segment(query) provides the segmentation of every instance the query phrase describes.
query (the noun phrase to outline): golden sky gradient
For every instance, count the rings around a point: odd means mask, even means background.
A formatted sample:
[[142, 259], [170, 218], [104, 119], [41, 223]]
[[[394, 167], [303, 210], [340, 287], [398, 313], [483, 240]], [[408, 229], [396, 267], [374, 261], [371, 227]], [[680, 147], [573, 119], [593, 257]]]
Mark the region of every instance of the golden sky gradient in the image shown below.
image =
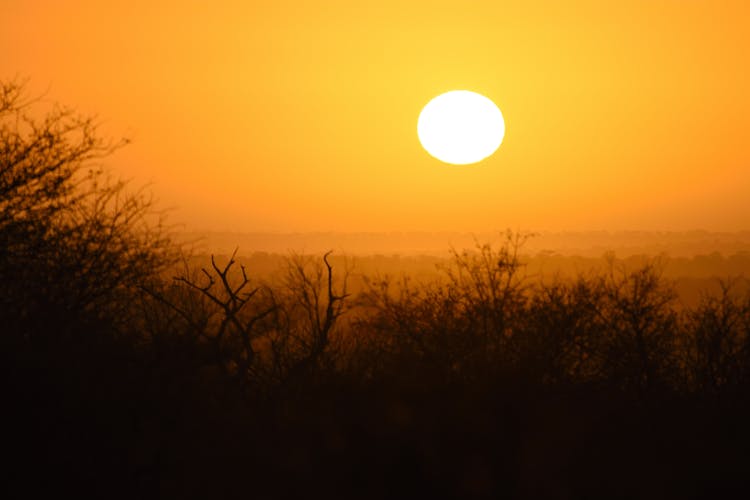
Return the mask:
[[[3, 0], [0, 6], [0, 78], [30, 77], [30, 90], [100, 117], [106, 134], [130, 136], [135, 142], [110, 160], [119, 173], [138, 185], [150, 182], [162, 205], [176, 208], [170, 219], [192, 229], [251, 231], [488, 231], [508, 227], [533, 230], [643, 229], [652, 230], [749, 230], [750, 224], [750, 2], [713, 0], [549, 1], [351, 1], [163, 1]], [[495, 155], [479, 164], [462, 167], [443, 165], [422, 150], [415, 131], [419, 111], [432, 97], [452, 89], [470, 89], [490, 97], [502, 109], [507, 127], [504, 142]]]

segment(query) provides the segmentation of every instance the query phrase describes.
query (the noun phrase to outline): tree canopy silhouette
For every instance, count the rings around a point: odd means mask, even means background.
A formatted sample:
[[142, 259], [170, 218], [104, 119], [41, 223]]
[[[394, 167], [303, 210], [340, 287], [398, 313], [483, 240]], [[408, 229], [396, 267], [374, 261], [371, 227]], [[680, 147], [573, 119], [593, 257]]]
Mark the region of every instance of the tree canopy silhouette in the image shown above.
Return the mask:
[[125, 302], [115, 298], [137, 283], [158, 273], [174, 256], [174, 247], [167, 238], [162, 219], [154, 210], [153, 200], [143, 191], [128, 192], [125, 182], [112, 179], [100, 162], [125, 144], [127, 140], [108, 140], [99, 134], [95, 118], [82, 116], [71, 109], [56, 104], [48, 105], [42, 98], [28, 98], [23, 80], [0, 81], [0, 277], [0, 293], [6, 325], [12, 325], [27, 336], [44, 330], [32, 325], [40, 321], [55, 325], [55, 330], [61, 330], [78, 315], [117, 317], [125, 311], [117, 308]]

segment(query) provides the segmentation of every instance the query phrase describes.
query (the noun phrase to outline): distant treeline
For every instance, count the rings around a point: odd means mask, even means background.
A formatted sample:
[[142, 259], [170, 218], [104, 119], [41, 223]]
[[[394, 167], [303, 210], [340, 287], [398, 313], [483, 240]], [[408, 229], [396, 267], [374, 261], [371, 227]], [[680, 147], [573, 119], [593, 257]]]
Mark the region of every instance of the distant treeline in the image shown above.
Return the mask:
[[[519, 274], [534, 280], [551, 281], [557, 279], [571, 279], [583, 274], [597, 273], [606, 270], [609, 258], [616, 257], [620, 265], [632, 270], [650, 263], [657, 265], [661, 277], [670, 283], [676, 292], [678, 305], [696, 306], [706, 292], [720, 292], [720, 281], [735, 278], [750, 278], [750, 252], [741, 252], [727, 256], [716, 253], [686, 257], [635, 255], [621, 258], [610, 252], [597, 257], [570, 256], [547, 253], [529, 254], [524, 246], [519, 256]], [[353, 256], [336, 254], [331, 257], [333, 262], [350, 267], [349, 282], [350, 291], [359, 292], [364, 291], [365, 277], [375, 276], [388, 277], [392, 280], [407, 274], [412, 280], [424, 282], [439, 280], [441, 276], [441, 268], [451, 264], [451, 256], [441, 257], [430, 255], [357, 255]], [[267, 282], [277, 279], [291, 253], [244, 252], [238, 247], [237, 262], [245, 266], [257, 280]], [[189, 265], [197, 267], [209, 266], [211, 255], [196, 253], [187, 258]], [[748, 280], [738, 279], [734, 285], [738, 292], [746, 291]], [[227, 253], [218, 258], [229, 258]], [[450, 255], [450, 248], [445, 251]], [[476, 248], [469, 247], [470, 252]]]
[[[612, 255], [627, 266], [633, 268], [655, 259], [660, 262], [661, 272], [665, 278], [721, 278], [750, 275], [750, 252], [740, 252], [729, 255], [723, 255], [716, 252], [688, 257], [671, 257], [667, 255], [631, 255], [623, 258], [612, 252], [605, 252], [595, 257], [572, 256], [549, 253], [528, 254], [523, 247], [519, 258], [524, 273], [548, 278], [557, 275], [572, 276], [606, 267], [606, 259]], [[350, 255], [337, 252], [333, 259], [347, 258], [353, 266], [354, 274], [384, 274], [395, 276], [404, 273], [409, 274], [434, 275], [440, 266], [450, 262], [452, 256], [382, 254], [358, 255]], [[256, 276], [264, 278], [271, 276], [283, 267], [284, 262], [294, 253], [289, 251], [276, 253], [262, 252], [249, 252], [241, 247], [236, 247], [238, 251], [236, 260], [251, 269]], [[192, 264], [203, 266], [209, 263], [212, 254], [194, 253], [189, 257]], [[218, 257], [228, 257], [230, 253], [216, 255]], [[465, 247], [471, 250], [475, 244]], [[446, 253], [450, 255], [450, 249], [446, 249]]]
[[4, 498], [64, 495], [104, 498], [311, 498], [709, 498], [747, 495], [750, 404], [750, 299], [745, 278], [727, 277], [688, 308], [680, 304], [659, 258], [629, 262], [608, 257], [596, 268], [565, 275], [539, 275], [521, 256], [526, 237], [510, 231], [501, 243], [454, 251], [448, 260], [417, 262], [406, 274], [372, 273], [337, 255], [252, 256], [247, 262], [230, 256], [192, 257], [170, 239], [148, 197], [110, 179], [94, 166], [120, 145], [99, 140], [93, 122], [57, 107], [42, 120], [34, 119], [18, 81], [0, 85], [0, 359], [5, 439]]
[[[237, 246], [244, 251], [251, 249], [272, 253], [284, 254], [291, 248], [315, 254], [322, 253], [332, 248], [349, 255], [364, 256], [375, 254], [390, 255], [398, 254], [403, 256], [424, 255], [447, 257], [449, 248], [470, 248], [477, 241], [502, 244], [502, 233], [497, 231], [473, 232], [437, 232], [417, 231], [403, 232], [302, 232], [296, 233], [193, 231], [176, 231], [170, 234], [175, 240], [194, 244], [200, 252], [218, 254], [230, 254]], [[647, 255], [652, 256], [666, 254], [672, 257], [690, 257], [710, 254], [716, 252], [725, 256], [750, 252], [750, 231], [726, 232], [696, 231], [550, 231], [533, 232], [534, 236], [525, 243], [524, 251], [532, 255], [551, 254], [599, 258], [604, 252], [614, 252], [619, 256]]]

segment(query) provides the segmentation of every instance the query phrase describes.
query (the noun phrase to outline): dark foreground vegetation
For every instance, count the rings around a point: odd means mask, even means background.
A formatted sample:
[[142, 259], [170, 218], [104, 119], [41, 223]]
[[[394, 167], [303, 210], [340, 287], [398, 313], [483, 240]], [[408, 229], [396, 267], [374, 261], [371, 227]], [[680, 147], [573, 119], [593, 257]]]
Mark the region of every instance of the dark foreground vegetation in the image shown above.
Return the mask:
[[429, 283], [370, 278], [364, 293], [346, 294], [347, 265], [331, 256], [291, 256], [278, 280], [260, 283], [233, 259], [215, 259], [202, 270], [183, 265], [182, 250], [169, 242], [147, 198], [107, 179], [94, 165], [119, 145], [99, 140], [93, 123], [59, 107], [35, 121], [19, 84], [0, 85], [0, 310], [4, 477], [1, 487], [25, 498], [40, 494], [109, 498], [404, 498], [734, 498], [748, 491], [750, 434], [750, 299], [729, 281], [694, 308], [678, 308], [671, 284], [661, 277], [658, 260], [631, 269], [612, 259], [606, 271], [546, 282], [526, 277], [518, 252], [524, 238], [510, 233], [505, 244], [456, 253], [437, 281]]

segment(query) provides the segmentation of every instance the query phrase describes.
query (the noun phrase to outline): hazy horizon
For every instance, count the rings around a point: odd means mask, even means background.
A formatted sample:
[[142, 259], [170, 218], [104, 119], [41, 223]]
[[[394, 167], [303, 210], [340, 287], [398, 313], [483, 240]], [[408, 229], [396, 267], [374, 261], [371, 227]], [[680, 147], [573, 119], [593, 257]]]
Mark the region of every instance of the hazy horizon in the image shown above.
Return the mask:
[[[329, 250], [352, 255], [424, 255], [447, 256], [451, 249], [471, 249], [478, 243], [500, 245], [504, 240], [505, 231], [470, 232], [442, 231], [433, 232], [427, 231], [341, 232], [326, 231], [292, 232], [196, 231], [178, 230], [173, 233], [176, 240], [187, 243], [198, 252], [228, 254], [237, 249], [240, 256], [257, 252], [280, 253], [296, 252], [321, 253]], [[565, 256], [600, 257], [607, 252], [613, 252], [619, 257], [666, 254], [671, 257], [691, 257], [716, 253], [727, 256], [750, 251], [750, 231], [722, 232], [697, 230], [693, 231], [518, 231], [528, 236], [520, 250], [527, 254], [551, 254]]]

